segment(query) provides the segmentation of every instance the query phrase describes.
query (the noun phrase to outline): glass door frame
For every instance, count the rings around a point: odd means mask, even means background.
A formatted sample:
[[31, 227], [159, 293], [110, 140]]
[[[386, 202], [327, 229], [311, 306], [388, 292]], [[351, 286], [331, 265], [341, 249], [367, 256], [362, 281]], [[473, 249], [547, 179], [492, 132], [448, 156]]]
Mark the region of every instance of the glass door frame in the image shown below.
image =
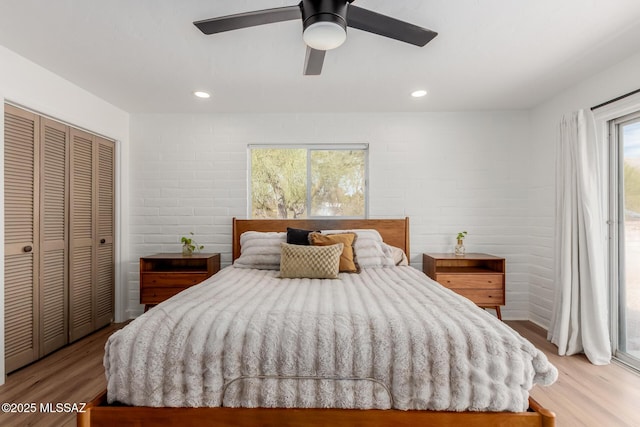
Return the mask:
[[624, 204], [624, 156], [621, 129], [623, 125], [640, 122], [640, 111], [637, 111], [609, 121], [608, 137], [609, 143], [609, 229], [609, 260], [610, 298], [610, 325], [612, 352], [614, 358], [636, 370], [640, 370], [640, 359], [620, 350], [621, 334], [626, 329], [625, 314], [626, 307], [620, 304], [625, 300], [620, 296], [625, 290], [623, 285], [626, 279], [625, 252], [625, 227]]

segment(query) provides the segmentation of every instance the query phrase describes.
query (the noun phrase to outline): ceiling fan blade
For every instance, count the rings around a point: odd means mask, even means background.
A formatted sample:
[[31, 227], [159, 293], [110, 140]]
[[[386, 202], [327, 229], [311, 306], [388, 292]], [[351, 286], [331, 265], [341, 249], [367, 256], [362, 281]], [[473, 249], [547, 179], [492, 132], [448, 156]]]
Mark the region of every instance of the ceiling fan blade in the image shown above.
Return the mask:
[[317, 50], [307, 46], [304, 68], [304, 75], [320, 75], [322, 70], [323, 64], [324, 59], [326, 51], [322, 50]]
[[239, 29], [255, 26], [297, 19], [301, 19], [302, 13], [299, 5], [268, 9], [237, 14], [203, 20], [194, 22], [194, 25], [205, 34], [212, 34]]
[[351, 5], [349, 5], [347, 13], [347, 26], [390, 38], [418, 46], [423, 46], [437, 36], [436, 32], [384, 15]]

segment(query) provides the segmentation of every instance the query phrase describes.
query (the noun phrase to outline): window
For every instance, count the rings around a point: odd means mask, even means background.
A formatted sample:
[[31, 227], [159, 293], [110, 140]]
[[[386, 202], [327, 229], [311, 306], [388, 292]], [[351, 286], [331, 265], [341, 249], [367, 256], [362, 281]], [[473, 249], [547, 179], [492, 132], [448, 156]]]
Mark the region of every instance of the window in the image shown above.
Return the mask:
[[273, 146], [249, 145], [250, 157], [249, 210], [251, 218], [284, 218], [340, 217], [363, 218], [367, 216], [368, 197], [367, 184], [367, 167], [368, 147], [365, 143], [356, 145], [319, 145]]
[[612, 232], [614, 244], [613, 248], [615, 277], [612, 310], [614, 314], [613, 330], [614, 356], [637, 368], [640, 368], [640, 111], [614, 120], [610, 124], [611, 146], [611, 175], [612, 213], [613, 223], [617, 225]]

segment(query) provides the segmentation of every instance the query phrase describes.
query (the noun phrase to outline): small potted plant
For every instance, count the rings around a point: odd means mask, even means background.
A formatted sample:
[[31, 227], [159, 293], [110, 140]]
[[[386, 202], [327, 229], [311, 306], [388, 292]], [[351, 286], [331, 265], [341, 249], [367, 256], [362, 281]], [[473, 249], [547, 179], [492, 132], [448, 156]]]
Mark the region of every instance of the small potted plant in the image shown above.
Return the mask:
[[456, 256], [464, 256], [465, 254], [464, 239], [468, 233], [466, 232], [468, 231], [462, 231], [457, 234], [457, 244], [455, 247], [454, 252]]
[[[191, 237], [181, 237], [182, 248], [182, 252], [183, 256], [191, 256], [194, 251], [199, 252], [205, 247], [199, 244]], [[194, 236], [194, 232], [189, 232], [190, 236]]]

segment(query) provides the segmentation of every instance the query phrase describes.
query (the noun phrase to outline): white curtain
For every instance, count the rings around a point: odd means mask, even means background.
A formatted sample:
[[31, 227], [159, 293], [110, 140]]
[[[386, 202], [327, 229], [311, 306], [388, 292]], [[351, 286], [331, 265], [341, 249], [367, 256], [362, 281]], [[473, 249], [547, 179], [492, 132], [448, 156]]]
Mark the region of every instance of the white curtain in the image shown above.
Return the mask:
[[602, 170], [603, 160], [592, 135], [587, 130], [586, 116], [592, 113], [581, 110], [563, 118], [561, 124], [556, 169], [556, 218], [555, 295], [554, 306], [548, 338], [558, 346], [559, 355], [569, 355], [584, 352], [592, 364], [600, 365], [609, 363], [611, 359], [611, 348], [608, 324], [608, 292], [606, 266], [607, 256], [602, 198]]

